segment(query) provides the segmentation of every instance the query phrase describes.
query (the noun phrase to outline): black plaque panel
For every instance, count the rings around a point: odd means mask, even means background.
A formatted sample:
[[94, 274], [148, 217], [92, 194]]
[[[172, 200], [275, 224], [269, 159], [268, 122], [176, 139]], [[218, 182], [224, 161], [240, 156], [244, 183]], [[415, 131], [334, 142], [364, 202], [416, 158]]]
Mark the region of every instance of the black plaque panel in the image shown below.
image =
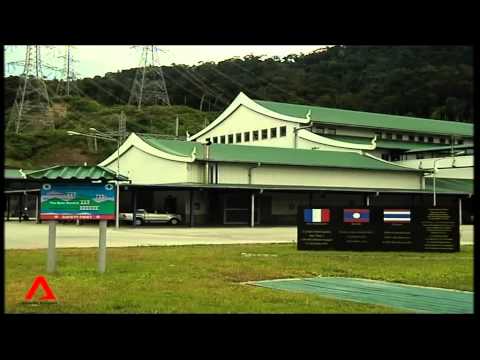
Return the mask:
[[459, 216], [458, 212], [458, 208], [454, 207], [444, 208], [425, 208], [419, 209], [416, 221], [417, 229], [417, 237], [423, 239], [423, 251], [448, 252], [455, 252], [459, 251], [459, 237], [460, 233], [458, 220]]
[[[352, 212], [345, 213], [346, 208], [333, 207], [324, 209], [316, 209], [316, 219], [312, 219], [311, 211], [307, 208], [300, 208], [297, 215], [297, 250], [352, 250], [411, 251], [456, 252], [460, 250], [460, 233], [458, 217], [458, 207], [439, 208], [420, 207], [399, 209], [394, 206], [390, 207], [366, 207], [353, 209], [356, 217], [353, 221]], [[328, 221], [325, 217], [319, 220], [319, 211], [328, 210]], [[305, 214], [305, 209], [310, 212], [309, 217]], [[364, 214], [368, 212], [368, 217]]]

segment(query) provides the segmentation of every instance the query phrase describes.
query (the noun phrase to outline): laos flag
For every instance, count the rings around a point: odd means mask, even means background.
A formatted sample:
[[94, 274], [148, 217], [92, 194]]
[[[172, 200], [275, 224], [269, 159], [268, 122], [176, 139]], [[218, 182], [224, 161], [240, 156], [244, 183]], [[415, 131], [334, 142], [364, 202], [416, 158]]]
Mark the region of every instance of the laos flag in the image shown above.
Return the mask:
[[330, 220], [330, 209], [304, 209], [304, 222], [315, 223], [328, 223]]
[[344, 209], [344, 222], [347, 223], [368, 223], [369, 221], [369, 216], [370, 210], [368, 209]]

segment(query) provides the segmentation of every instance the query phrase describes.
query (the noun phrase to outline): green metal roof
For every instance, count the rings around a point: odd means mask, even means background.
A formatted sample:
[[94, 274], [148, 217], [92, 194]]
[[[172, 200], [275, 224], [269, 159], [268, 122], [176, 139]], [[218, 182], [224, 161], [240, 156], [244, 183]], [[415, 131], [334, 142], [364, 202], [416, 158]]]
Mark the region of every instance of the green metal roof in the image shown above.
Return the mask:
[[[20, 169], [4, 169], [4, 178], [7, 179], [24, 179], [24, 176], [21, 174]], [[22, 170], [24, 174], [25, 173], [26, 174], [36, 170]]]
[[[420, 149], [413, 149], [406, 152], [407, 153], [411, 153], [435, 151], [444, 151], [448, 152], [452, 150], [452, 146], [434, 146], [436, 147], [431, 147]], [[455, 150], [468, 149], [472, 149], [475, 147], [472, 145], [453, 145], [453, 149]]]
[[[209, 152], [209, 160], [220, 162], [252, 163], [305, 166], [313, 166], [324, 167], [399, 171], [425, 171], [400, 166], [353, 152], [312, 150], [257, 146], [225, 144], [211, 144]], [[200, 143], [175, 140], [169, 140], [147, 136], [138, 135], [152, 146], [160, 150], [173, 154], [181, 156], [190, 156], [194, 148], [196, 148], [196, 158], [200, 160], [205, 160], [204, 145]]]
[[[437, 177], [435, 181], [435, 191], [441, 193], [463, 193], [474, 194], [474, 184], [473, 179], [465, 179], [443, 178], [439, 178]], [[429, 178], [425, 178], [425, 190], [429, 191], [433, 191], [433, 178], [427, 177]]]
[[[412, 142], [397, 140], [386, 140], [377, 138], [376, 142], [377, 148], [390, 149], [408, 150], [413, 149], [421, 149], [432, 148], [432, 143], [424, 143]], [[356, 144], [369, 145], [371, 144], [371, 138], [361, 137], [356, 136], [338, 135], [320, 135], [335, 140], [336, 140], [354, 143]]]
[[98, 166], [60, 166], [58, 165], [53, 167], [34, 171], [27, 174], [27, 178], [41, 180], [105, 180], [128, 180], [128, 177], [121, 175], [117, 177], [116, 172], [104, 167]]
[[421, 133], [451, 135], [473, 137], [473, 124], [469, 123], [448, 121], [384, 114], [355, 111], [321, 107], [317, 106], [301, 105], [267, 101], [253, 100], [258, 104], [270, 110], [285, 115], [305, 119], [308, 112], [311, 110], [311, 121], [329, 124], [372, 128], [379, 129], [388, 129], [400, 131], [407, 131]]

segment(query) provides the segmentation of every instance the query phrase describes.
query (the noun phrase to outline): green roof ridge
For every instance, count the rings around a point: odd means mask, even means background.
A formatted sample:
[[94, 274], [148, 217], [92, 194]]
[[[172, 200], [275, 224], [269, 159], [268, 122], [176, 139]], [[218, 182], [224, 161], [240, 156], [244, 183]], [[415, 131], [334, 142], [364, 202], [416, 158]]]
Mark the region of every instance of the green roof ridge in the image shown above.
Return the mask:
[[[418, 171], [425, 171], [412, 168], [408, 168], [376, 159], [351, 151], [334, 151], [284, 148], [260, 146], [225, 144], [211, 144], [209, 152], [209, 161], [226, 162], [261, 163], [268, 164], [302, 166], [311, 166], [362, 169], [385, 170]], [[197, 149], [196, 156], [197, 160], [205, 160], [203, 152], [203, 144], [194, 142], [163, 139], [158, 138], [154, 141], [148, 142], [151, 146], [174, 155], [189, 156], [194, 145]]]
[[[315, 105], [308, 105], [276, 102], [263, 100], [253, 100], [258, 104], [272, 111], [285, 115], [305, 119], [307, 111], [311, 109], [311, 118], [313, 122], [320, 122], [351, 126], [369, 127], [405, 131], [415, 131], [436, 134], [448, 134], [466, 136], [473, 136], [473, 123], [450, 121], [398, 115], [367, 112], [352, 110], [323, 107]], [[343, 117], [339, 119], [328, 118], [333, 115]], [[403, 119], [403, 123], [397, 120]]]

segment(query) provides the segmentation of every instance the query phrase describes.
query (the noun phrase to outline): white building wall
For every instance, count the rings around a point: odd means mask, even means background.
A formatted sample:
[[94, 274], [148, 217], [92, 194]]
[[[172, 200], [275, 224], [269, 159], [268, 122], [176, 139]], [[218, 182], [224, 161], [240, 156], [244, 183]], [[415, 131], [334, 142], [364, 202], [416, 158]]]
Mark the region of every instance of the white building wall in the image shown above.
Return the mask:
[[[253, 111], [241, 105], [224, 121], [208, 132], [200, 136], [195, 140], [198, 142], [206, 142], [207, 137], [211, 139], [216, 135], [220, 140], [220, 136], [224, 135], [228, 142], [228, 135], [233, 134], [234, 140], [233, 144], [244, 145], [294, 148], [294, 134], [293, 129], [299, 125], [294, 123], [273, 118]], [[270, 128], [277, 127], [277, 138], [270, 139]], [[280, 138], [280, 126], [287, 126], [287, 135]], [[261, 129], [268, 129], [268, 138], [261, 140]], [[259, 130], [259, 140], [253, 141], [253, 130]], [[244, 132], [250, 131], [250, 142], [244, 142]], [[236, 143], [236, 133], [242, 133], [242, 142]]]
[[[421, 169], [433, 169], [434, 161], [437, 160], [436, 163], [438, 171], [436, 175], [438, 177], [452, 178], [473, 179], [474, 175], [474, 155], [467, 155], [465, 156], [439, 158], [417, 159], [398, 161], [394, 162], [399, 165], [407, 166], [418, 169], [421, 162]], [[456, 167], [452, 167], [454, 160]]]
[[[160, 158], [147, 153], [135, 147], [132, 147], [120, 156], [120, 173], [127, 176], [135, 184], [157, 184], [166, 183], [187, 182], [187, 163], [169, 160]], [[106, 167], [116, 172], [116, 160]]]
[[298, 139], [297, 148], [300, 149], [312, 149], [314, 148], [318, 150], [333, 151], [341, 151], [358, 152], [358, 150], [345, 148], [338, 147], [322, 144], [321, 144], [304, 139], [299, 137]]
[[[341, 127], [337, 127], [336, 130], [336, 135], [351, 136], [355, 136], [372, 138], [376, 135], [374, 130], [365, 129], [345, 128]], [[335, 128], [335, 125], [331, 125], [332, 128]]]
[[[298, 166], [288, 166], [262, 165], [252, 170], [252, 184], [267, 185], [315, 186], [381, 188], [420, 189], [421, 185], [422, 174], [409, 172], [395, 171], [383, 171], [327, 168], [317, 168]], [[248, 171], [249, 167], [254, 166], [249, 164], [227, 164], [219, 163], [219, 171], [218, 184], [249, 184]]]
[[252, 182], [256, 184], [280, 184], [284, 185], [313, 186], [354, 187], [377, 188], [388, 188], [419, 189], [421, 176], [416, 173], [410, 173], [398, 171], [383, 171], [361, 170], [346, 169], [324, 168], [314, 168], [295, 166], [266, 166], [253, 170]]
[[[248, 173], [248, 169], [255, 165], [251, 164], [236, 164], [218, 163], [218, 184], [249, 184]], [[256, 170], [255, 168], [252, 172], [252, 175]]]

